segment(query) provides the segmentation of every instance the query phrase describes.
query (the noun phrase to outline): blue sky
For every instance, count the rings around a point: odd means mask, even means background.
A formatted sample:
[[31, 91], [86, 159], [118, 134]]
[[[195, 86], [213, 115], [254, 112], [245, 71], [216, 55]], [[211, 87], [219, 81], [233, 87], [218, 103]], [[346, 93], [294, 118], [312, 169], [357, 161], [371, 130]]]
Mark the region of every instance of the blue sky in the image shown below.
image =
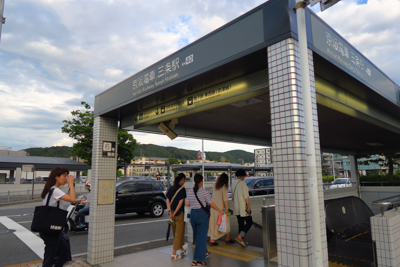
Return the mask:
[[[203, 36], [264, 2], [260, 0], [232, 0], [228, 1], [196, 0], [153, 1], [129, 0], [5, 0], [4, 16], [8, 18], [3, 26], [0, 47], [0, 146], [11, 147], [15, 150], [31, 147], [44, 147], [58, 145], [72, 145], [73, 140], [61, 132], [62, 120], [71, 118], [70, 111], [80, 108], [80, 100], [93, 104], [95, 95]], [[344, 0], [320, 14], [318, 4], [312, 8], [322, 18], [393, 80], [400, 85], [400, 72], [396, 70], [400, 64], [400, 14], [400, 0], [390, 0], [350, 1]], [[134, 137], [140, 142], [198, 150], [201, 146], [201, 140], [178, 138], [171, 142], [167, 137], [133, 132]], [[232, 149], [232, 145], [226, 143], [205, 141], [205, 151], [226, 151]], [[254, 146], [235, 145], [234, 147], [253, 152]]]

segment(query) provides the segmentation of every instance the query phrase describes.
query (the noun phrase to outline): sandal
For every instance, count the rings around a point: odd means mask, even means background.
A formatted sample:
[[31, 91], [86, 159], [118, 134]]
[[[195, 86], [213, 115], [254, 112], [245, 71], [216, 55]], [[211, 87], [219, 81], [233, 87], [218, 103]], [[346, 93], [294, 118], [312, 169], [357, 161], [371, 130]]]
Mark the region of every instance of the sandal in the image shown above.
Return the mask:
[[206, 259], [208, 259], [210, 255], [210, 252], [207, 252], [206, 255]]
[[172, 254], [171, 255], [171, 260], [175, 260], [180, 259], [182, 258], [180, 254], [174, 254], [176, 255]]
[[229, 240], [224, 241], [227, 243], [225, 244], [233, 244], [235, 241], [231, 239]]
[[218, 243], [216, 241], [212, 242], [210, 240], [209, 244], [210, 242], [210, 246], [218, 246]]
[[192, 261], [192, 266], [205, 266], [204, 263], [205, 262]]
[[181, 256], [186, 254], [187, 253], [187, 249], [183, 248], [183, 250], [180, 250], [180, 254]]
[[246, 246], [247, 248], [248, 243], [243, 241], [243, 240], [244, 239], [240, 240], [237, 238], [234, 239], [241, 245], [241, 246], [245, 248]]

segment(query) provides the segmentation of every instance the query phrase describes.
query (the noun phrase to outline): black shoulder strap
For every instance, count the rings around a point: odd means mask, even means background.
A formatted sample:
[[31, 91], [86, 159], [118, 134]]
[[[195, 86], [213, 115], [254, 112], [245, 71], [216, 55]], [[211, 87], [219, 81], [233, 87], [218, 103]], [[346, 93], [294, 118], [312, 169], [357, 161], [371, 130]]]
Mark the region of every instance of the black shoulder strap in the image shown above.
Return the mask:
[[[56, 189], [53, 188], [49, 191], [46, 203], [46, 206], [50, 205], [49, 204], [50, 199], [52, 194], [54, 193], [52, 192]], [[59, 202], [60, 202], [58, 199], [57, 204], [57, 208], [59, 208]]]

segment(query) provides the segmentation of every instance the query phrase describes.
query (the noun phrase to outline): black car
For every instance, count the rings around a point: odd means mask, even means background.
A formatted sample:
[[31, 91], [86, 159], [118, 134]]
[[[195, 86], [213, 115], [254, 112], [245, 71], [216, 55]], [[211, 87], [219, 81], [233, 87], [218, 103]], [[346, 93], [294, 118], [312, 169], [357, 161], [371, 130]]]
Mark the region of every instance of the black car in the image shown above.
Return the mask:
[[164, 193], [164, 187], [160, 181], [144, 180], [124, 180], [126, 181], [117, 182], [116, 187], [116, 214], [122, 214], [134, 212], [141, 215], [149, 211], [152, 217], [158, 217], [162, 216], [166, 207], [166, 197]]
[[[274, 194], [274, 178], [272, 177], [248, 177], [243, 180], [247, 183], [249, 190], [249, 194], [250, 196], [263, 195]], [[229, 188], [228, 191], [228, 196], [231, 197], [231, 188]]]
[[260, 195], [274, 194], [274, 178], [272, 177], [249, 177], [244, 179], [244, 180], [247, 184], [249, 189], [249, 193], [251, 196]]

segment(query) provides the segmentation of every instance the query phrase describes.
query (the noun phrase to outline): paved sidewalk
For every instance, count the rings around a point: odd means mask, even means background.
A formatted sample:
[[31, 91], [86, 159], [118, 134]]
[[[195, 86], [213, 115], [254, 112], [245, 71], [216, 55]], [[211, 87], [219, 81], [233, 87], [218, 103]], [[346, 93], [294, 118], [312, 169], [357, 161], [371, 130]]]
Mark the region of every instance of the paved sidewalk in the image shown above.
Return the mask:
[[[187, 244], [188, 248], [187, 254], [182, 257], [184, 258], [177, 260], [171, 260], [170, 256], [172, 252], [172, 245], [143, 251], [119, 256], [115, 257], [113, 262], [96, 265], [94, 267], [157, 267], [161, 266], [166, 267], [172, 267], [191, 266], [194, 249], [190, 244]], [[225, 245], [227, 246], [222, 245], [217, 247], [208, 247], [211, 254], [206, 262], [206, 266], [231, 267], [274, 267], [278, 266], [276, 262], [267, 262], [261, 257], [260, 251], [256, 251], [257, 248], [242, 249], [239, 245], [235, 244], [237, 246]], [[64, 267], [88, 267], [93, 266], [86, 262], [86, 255], [73, 257], [73, 261], [67, 263]], [[13, 265], [12, 267], [23, 266], [28, 267], [42, 267], [41, 261], [22, 265]]]

